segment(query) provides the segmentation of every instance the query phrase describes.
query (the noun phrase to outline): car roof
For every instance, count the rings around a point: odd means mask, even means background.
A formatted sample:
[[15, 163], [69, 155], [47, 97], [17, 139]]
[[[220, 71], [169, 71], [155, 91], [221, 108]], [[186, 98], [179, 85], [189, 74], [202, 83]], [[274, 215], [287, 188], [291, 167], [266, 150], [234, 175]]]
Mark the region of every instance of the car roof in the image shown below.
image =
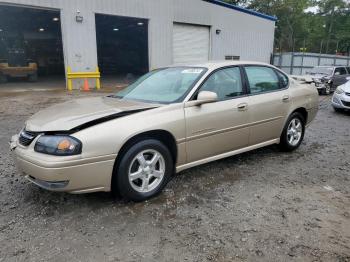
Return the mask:
[[190, 67], [202, 67], [210, 69], [208, 70], [213, 70], [219, 68], [228, 66], [247, 65], [262, 65], [266, 66], [275, 67], [270, 64], [260, 62], [250, 61], [207, 61], [209, 62], [198, 63], [194, 63], [176, 64], [169, 66], [172, 67], [179, 67], [183, 66]]

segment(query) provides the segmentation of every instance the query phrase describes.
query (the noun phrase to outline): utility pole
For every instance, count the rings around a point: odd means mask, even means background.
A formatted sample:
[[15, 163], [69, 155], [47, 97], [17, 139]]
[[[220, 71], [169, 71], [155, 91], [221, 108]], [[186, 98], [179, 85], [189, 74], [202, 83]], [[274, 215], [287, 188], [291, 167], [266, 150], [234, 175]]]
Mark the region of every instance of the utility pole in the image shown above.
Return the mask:
[[318, 60], [318, 67], [320, 65], [321, 55], [322, 54], [323, 42], [324, 41], [322, 38], [320, 46], [320, 50]]

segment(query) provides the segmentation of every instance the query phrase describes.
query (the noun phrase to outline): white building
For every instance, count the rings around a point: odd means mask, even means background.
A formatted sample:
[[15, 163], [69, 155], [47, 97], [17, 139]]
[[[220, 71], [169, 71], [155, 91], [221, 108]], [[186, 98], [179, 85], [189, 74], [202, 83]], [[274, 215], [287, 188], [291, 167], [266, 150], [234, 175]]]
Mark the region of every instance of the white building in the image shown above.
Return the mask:
[[[54, 0], [0, 0], [0, 34], [8, 38], [15, 37], [23, 38], [28, 52], [28, 58], [38, 61], [41, 71], [56, 71], [53, 69], [47, 70], [52, 64], [70, 66], [73, 71], [94, 71], [99, 64], [102, 74], [113, 74], [129, 72], [142, 73], [151, 69], [176, 63], [231, 59], [252, 60], [269, 62], [273, 49], [274, 32], [276, 18], [224, 3], [218, 0]], [[49, 50], [50, 45], [53, 50]]]

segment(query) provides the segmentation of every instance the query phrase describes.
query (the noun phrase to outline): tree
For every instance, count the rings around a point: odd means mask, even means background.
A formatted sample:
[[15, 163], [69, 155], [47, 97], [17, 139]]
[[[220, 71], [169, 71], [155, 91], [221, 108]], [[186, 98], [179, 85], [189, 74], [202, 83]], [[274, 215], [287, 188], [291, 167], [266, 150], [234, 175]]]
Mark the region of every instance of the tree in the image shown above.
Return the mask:
[[290, 51], [295, 49], [297, 39], [303, 39], [307, 32], [307, 28], [305, 25], [305, 14], [304, 10], [308, 8], [311, 4], [311, 0], [255, 0], [250, 3], [249, 7], [259, 12], [265, 13], [276, 16], [278, 20], [276, 24], [277, 28], [276, 33], [276, 38], [280, 46]]
[[346, 20], [342, 19], [342, 16], [347, 13], [347, 9], [348, 5], [344, 0], [322, 0], [320, 1], [319, 1], [318, 5], [320, 9], [320, 15], [324, 16], [325, 18], [325, 29], [327, 33], [326, 44], [326, 53], [330, 52], [329, 51], [330, 42], [332, 39], [340, 43], [337, 41], [344, 37], [343, 35], [337, 35], [338, 27], [340, 21], [345, 22], [346, 24]]
[[245, 6], [247, 4], [248, 0], [226, 0], [224, 1], [230, 4], [233, 4], [239, 6]]

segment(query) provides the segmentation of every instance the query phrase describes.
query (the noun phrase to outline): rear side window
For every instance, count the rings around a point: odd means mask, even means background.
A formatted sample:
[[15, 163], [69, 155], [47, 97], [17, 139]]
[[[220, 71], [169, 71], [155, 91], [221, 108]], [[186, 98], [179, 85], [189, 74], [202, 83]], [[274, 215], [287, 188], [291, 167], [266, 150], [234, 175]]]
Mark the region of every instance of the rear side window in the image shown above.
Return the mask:
[[245, 67], [245, 69], [247, 76], [251, 94], [256, 94], [274, 91], [280, 89], [280, 81], [274, 69], [268, 67], [258, 66], [247, 66], [249, 67]]

